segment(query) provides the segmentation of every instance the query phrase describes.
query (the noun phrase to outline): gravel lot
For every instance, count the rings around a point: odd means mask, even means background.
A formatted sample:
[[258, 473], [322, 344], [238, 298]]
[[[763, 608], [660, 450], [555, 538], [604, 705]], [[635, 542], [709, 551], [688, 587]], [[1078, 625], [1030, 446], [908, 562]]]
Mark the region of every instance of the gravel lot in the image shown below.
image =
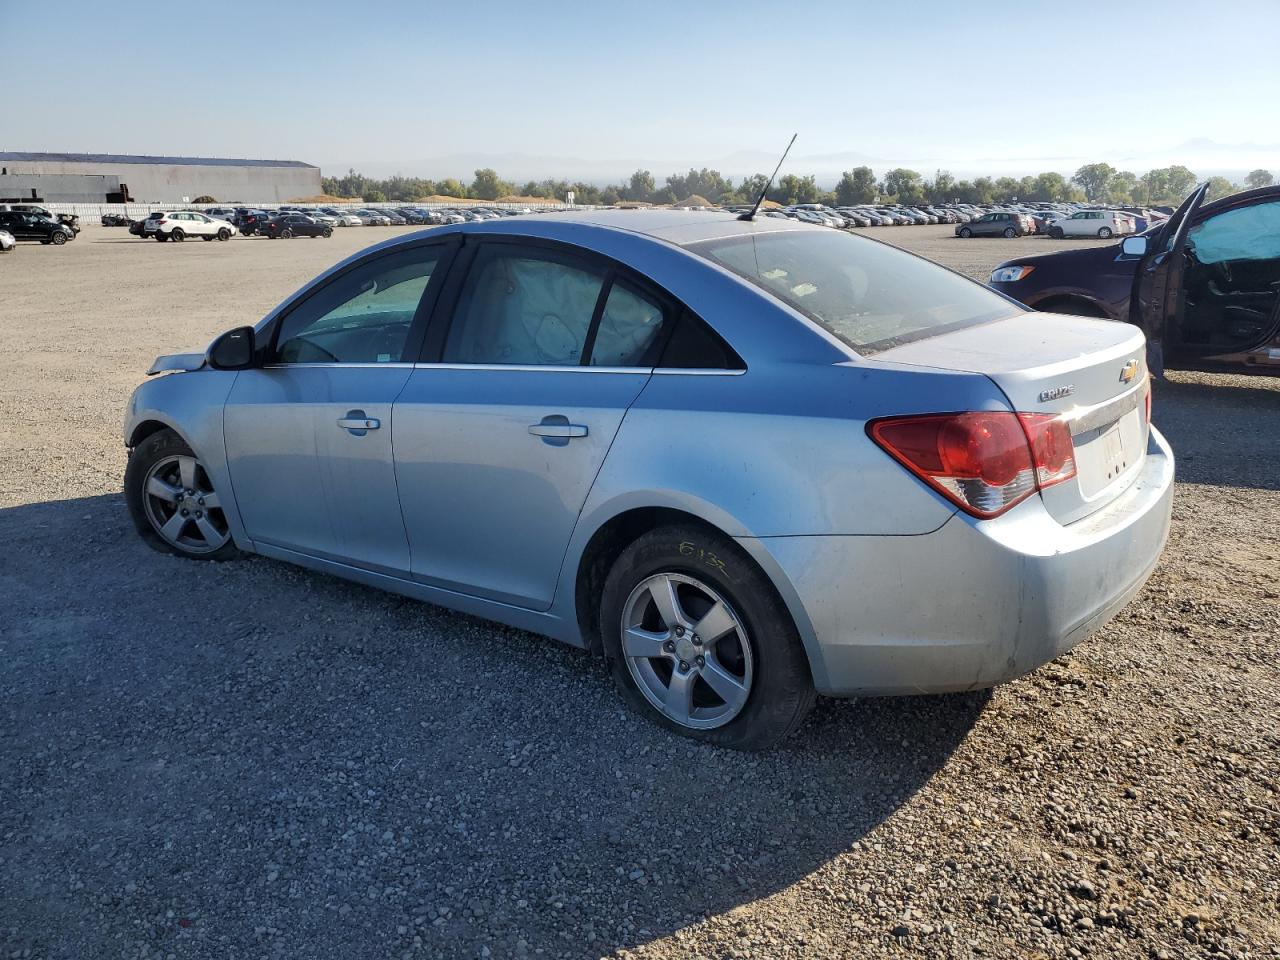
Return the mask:
[[[332, 239], [156, 245], [93, 225], [64, 249], [27, 244], [0, 260], [0, 729], [0, 956], [51, 958], [656, 957], [1251, 957], [1280, 955], [1280, 585], [1280, 383], [1260, 378], [1175, 374], [1155, 392], [1155, 418], [1180, 457], [1174, 531], [1164, 561], [1139, 599], [1102, 633], [1030, 677], [980, 695], [821, 703], [798, 735], [767, 756], [726, 753], [671, 737], [623, 710], [602, 667], [580, 650], [262, 559], [208, 566], [159, 556], [133, 534], [119, 489], [125, 459], [118, 427], [126, 397], [155, 355], [205, 344], [219, 331], [254, 320], [318, 270], [394, 230], [340, 229]], [[1065, 248], [1069, 242], [953, 239], [946, 227], [869, 231], [980, 277], [1014, 251]]]

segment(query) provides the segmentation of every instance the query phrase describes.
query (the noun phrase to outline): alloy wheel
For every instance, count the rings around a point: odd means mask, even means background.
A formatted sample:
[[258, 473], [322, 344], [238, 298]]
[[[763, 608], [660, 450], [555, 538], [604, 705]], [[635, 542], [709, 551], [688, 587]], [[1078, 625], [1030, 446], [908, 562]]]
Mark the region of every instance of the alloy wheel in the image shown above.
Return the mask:
[[632, 591], [624, 607], [621, 626], [622, 651], [631, 676], [647, 701], [676, 724], [693, 729], [713, 729], [729, 723], [744, 709], [751, 691], [753, 676], [752, 644], [744, 623], [728, 603], [709, 585], [689, 575], [661, 572], [645, 579]]
[[144, 479], [142, 500], [147, 518], [160, 537], [173, 546], [187, 553], [202, 554], [215, 552], [230, 540], [230, 533], [219, 499], [205, 470], [194, 456], [175, 455], [159, 459], [151, 468]]

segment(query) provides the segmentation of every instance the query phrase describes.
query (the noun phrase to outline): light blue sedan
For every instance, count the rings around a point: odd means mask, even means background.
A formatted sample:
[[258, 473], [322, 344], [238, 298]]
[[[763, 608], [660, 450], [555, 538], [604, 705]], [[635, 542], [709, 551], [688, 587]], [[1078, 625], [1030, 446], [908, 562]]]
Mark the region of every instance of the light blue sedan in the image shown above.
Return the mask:
[[1130, 325], [1035, 313], [972, 281], [874, 240], [780, 219], [675, 211], [613, 211], [505, 219], [426, 230], [366, 249], [317, 278], [256, 324], [221, 335], [206, 352], [159, 358], [125, 412], [126, 496], [140, 535], [154, 547], [186, 557], [223, 560], [250, 551], [530, 630], [603, 653], [625, 698], [639, 711], [688, 736], [746, 749], [767, 746], [798, 726], [817, 694], [837, 696], [965, 691], [1026, 674], [1098, 630], [1139, 590], [1157, 561], [1169, 530], [1173, 458], [1152, 426], [1143, 334]]

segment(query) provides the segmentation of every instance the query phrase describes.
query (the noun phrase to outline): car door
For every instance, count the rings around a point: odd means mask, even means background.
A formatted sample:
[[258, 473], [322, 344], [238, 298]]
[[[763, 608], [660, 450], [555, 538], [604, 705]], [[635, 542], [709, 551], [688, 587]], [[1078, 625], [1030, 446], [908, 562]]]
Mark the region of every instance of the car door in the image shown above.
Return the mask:
[[1131, 322], [1143, 329], [1148, 341], [1148, 368], [1157, 376], [1163, 376], [1165, 341], [1168, 326], [1176, 323], [1180, 301], [1184, 266], [1184, 253], [1189, 229], [1208, 189], [1207, 183], [1197, 188], [1179, 207], [1161, 230], [1147, 238], [1147, 248], [1135, 271], [1132, 293], [1130, 299]]
[[248, 535], [257, 543], [404, 576], [409, 570], [408, 544], [401, 515], [392, 454], [393, 403], [408, 379], [436, 295], [456, 244], [445, 239], [370, 255], [339, 272], [288, 306], [265, 331], [260, 366], [239, 373], [225, 405], [224, 431], [231, 482]]
[[673, 311], [659, 295], [612, 265], [562, 247], [494, 238], [467, 245], [465, 277], [459, 280], [448, 320], [430, 331], [425, 354], [396, 403], [394, 421], [396, 468], [415, 579], [435, 586], [540, 611], [550, 607], [563, 557], [580, 511], [625, 414], [649, 378]]

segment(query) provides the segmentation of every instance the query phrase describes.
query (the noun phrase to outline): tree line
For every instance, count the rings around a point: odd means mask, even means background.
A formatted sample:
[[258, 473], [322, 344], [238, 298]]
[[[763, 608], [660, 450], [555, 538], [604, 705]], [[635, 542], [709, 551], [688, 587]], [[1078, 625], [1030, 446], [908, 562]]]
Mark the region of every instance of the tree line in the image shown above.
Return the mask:
[[[1083, 202], [1147, 205], [1177, 205], [1199, 182], [1192, 171], [1181, 164], [1150, 170], [1140, 176], [1102, 162], [1082, 165], [1070, 178], [1056, 171], [1021, 177], [979, 177], [963, 181], [940, 169], [930, 179], [909, 168], [894, 168], [879, 178], [869, 166], [859, 166], [844, 172], [831, 191], [818, 186], [815, 176], [788, 174], [778, 179], [765, 195], [780, 204], [819, 203], [842, 206], [886, 202], [913, 204], [958, 202], [982, 204], [1014, 201]], [[398, 176], [374, 180], [351, 169], [344, 177], [322, 177], [323, 191], [331, 196], [361, 198], [368, 202], [413, 201], [437, 194], [459, 199], [492, 200], [513, 196], [565, 201], [571, 191], [579, 204], [613, 204], [626, 202], [677, 203], [695, 195], [717, 204], [752, 203], [768, 181], [764, 173], [745, 177], [737, 183], [708, 168], [667, 176], [660, 187], [649, 170], [637, 170], [626, 183], [605, 185], [549, 179], [519, 183], [503, 180], [494, 169], [477, 169], [469, 185], [453, 178], [438, 180]], [[1257, 168], [1238, 185], [1221, 176], [1210, 178], [1209, 198], [1275, 183], [1271, 172]]]

